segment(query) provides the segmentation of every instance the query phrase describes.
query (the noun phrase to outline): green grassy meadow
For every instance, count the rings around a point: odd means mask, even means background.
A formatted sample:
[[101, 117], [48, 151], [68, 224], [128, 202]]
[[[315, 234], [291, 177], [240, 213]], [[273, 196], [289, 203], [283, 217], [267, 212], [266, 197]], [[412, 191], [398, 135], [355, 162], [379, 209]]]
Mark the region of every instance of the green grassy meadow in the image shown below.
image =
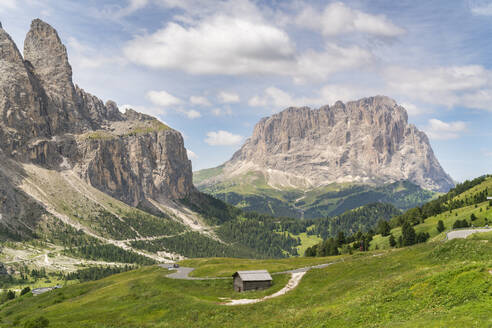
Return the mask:
[[268, 270], [271, 273], [281, 272], [303, 267], [340, 261], [343, 256], [332, 256], [330, 257], [296, 257], [280, 259], [268, 259], [264, 260], [248, 259], [222, 258], [214, 258], [192, 259], [185, 260], [180, 262], [180, 265], [187, 267], [192, 267], [197, 268], [191, 274], [191, 276], [198, 277], [230, 277], [234, 272], [242, 270], [254, 270], [259, 268]]
[[321, 238], [316, 235], [309, 235], [305, 232], [304, 232], [297, 235], [293, 235], [294, 237], [298, 237], [301, 239], [301, 243], [302, 244], [297, 247], [298, 253], [300, 256], [303, 256], [307, 248], [311, 247], [315, 245], [316, 245], [322, 241], [322, 238]]
[[69, 286], [35, 297], [28, 294], [0, 306], [0, 327], [21, 327], [25, 321], [42, 315], [50, 321], [50, 327], [96, 327], [100, 328], [127, 327], [492, 327], [492, 276], [489, 272], [492, 268], [492, 242], [477, 235], [473, 239], [444, 242], [432, 242], [405, 248], [370, 252], [350, 256], [310, 259], [297, 258], [278, 260], [253, 261], [232, 259], [203, 259], [182, 261], [182, 265], [197, 266], [197, 274], [207, 276], [227, 275], [238, 268], [267, 268], [273, 272], [308, 264], [308, 260], [337, 261], [325, 269], [313, 269], [306, 274], [297, 288], [285, 295], [256, 304], [229, 307], [221, 304], [224, 298], [255, 298], [279, 290], [289, 280], [287, 275], [274, 275], [274, 286], [266, 291], [241, 294], [232, 292], [232, 280], [186, 281], [166, 278], [168, 270], [153, 266], [111, 276], [101, 280]]
[[[424, 222], [419, 224], [414, 227], [416, 232], [428, 232], [433, 240], [444, 240], [446, 232], [452, 230], [453, 223], [457, 220], [463, 220], [465, 219], [476, 227], [481, 227], [485, 226], [485, 218], [487, 218], [489, 226], [492, 224], [492, 209], [488, 201], [476, 205], [472, 205], [449, 211], [427, 218]], [[380, 235], [375, 235], [371, 244], [371, 250], [376, 248], [381, 249], [389, 248], [389, 236], [383, 237]], [[446, 229], [443, 233], [439, 233], [436, 228], [439, 220], [442, 220]], [[397, 239], [401, 234], [401, 228], [398, 227], [391, 230], [391, 232]], [[475, 214], [477, 218], [473, 223], [470, 219], [471, 214]], [[492, 181], [491, 179], [487, 181]]]

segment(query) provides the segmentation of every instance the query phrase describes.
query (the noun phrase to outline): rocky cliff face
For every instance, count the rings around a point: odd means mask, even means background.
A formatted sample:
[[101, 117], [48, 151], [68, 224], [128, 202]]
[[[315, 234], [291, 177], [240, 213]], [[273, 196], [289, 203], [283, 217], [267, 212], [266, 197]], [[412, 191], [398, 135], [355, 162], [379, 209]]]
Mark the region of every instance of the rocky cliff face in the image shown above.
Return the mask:
[[181, 134], [163, 124], [154, 118], [131, 111], [121, 114], [115, 103], [110, 101], [105, 104], [99, 99], [74, 85], [72, 81], [72, 71], [65, 48], [55, 30], [43, 21], [35, 19], [25, 40], [23, 57], [5, 30], [0, 27], [0, 156], [24, 163], [32, 163], [50, 169], [72, 171], [96, 188], [134, 206], [149, 198], [159, 200], [184, 198], [193, 191], [191, 164], [187, 157]]
[[437, 191], [446, 191], [453, 186], [453, 181], [444, 171], [435, 157], [426, 135], [408, 122], [407, 112], [393, 100], [383, 96], [377, 96], [346, 103], [338, 102], [333, 106], [324, 106], [318, 109], [303, 108], [289, 108], [277, 114], [263, 119], [255, 126], [253, 134], [233, 157], [225, 164], [222, 175], [214, 179], [220, 181], [250, 171], [259, 171], [263, 173], [269, 184], [275, 187], [285, 187], [306, 188], [317, 187], [336, 182], [386, 183], [402, 180], [408, 180], [426, 189]]

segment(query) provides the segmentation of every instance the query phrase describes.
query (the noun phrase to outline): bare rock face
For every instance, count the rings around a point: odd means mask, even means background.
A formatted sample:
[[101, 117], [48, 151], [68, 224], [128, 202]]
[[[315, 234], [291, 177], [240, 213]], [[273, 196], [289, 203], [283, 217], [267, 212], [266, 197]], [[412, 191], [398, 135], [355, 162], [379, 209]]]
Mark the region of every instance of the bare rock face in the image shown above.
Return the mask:
[[0, 155], [25, 163], [31, 163], [55, 170], [72, 170], [95, 187], [117, 198], [135, 206], [147, 198], [158, 200], [183, 198], [193, 192], [191, 163], [188, 159], [181, 134], [152, 117], [128, 110], [126, 114], [121, 114], [116, 104], [110, 100], [105, 104], [98, 98], [87, 93], [72, 82], [72, 70], [68, 60], [67, 52], [55, 29], [37, 18], [32, 23], [24, 43], [24, 58], [20, 53], [9, 35], [0, 26]]
[[32, 82], [32, 78], [19, 51], [10, 36], [0, 27], [0, 107], [0, 124], [5, 127], [0, 133], [2, 137], [0, 140], [0, 145], [12, 152], [20, 145], [26, 142], [27, 138], [42, 136], [46, 136], [49, 132], [48, 126], [43, 116], [43, 108], [40, 95], [35, 88]]
[[180, 133], [153, 119], [149, 121], [134, 120], [115, 122], [111, 127], [111, 132], [102, 130], [79, 136], [77, 141], [79, 154], [74, 162], [74, 169], [95, 187], [114, 197], [134, 206], [148, 197], [155, 200], [174, 199], [181, 199], [193, 192], [191, 161], [188, 160], [182, 137]]
[[24, 44], [24, 59], [29, 62], [34, 67], [34, 71], [41, 82], [43, 87], [47, 94], [55, 96], [68, 100], [72, 100], [76, 94], [72, 82], [72, 70], [68, 61], [68, 57], [66, 49], [62, 43], [55, 29], [48, 24], [38, 19], [32, 21], [31, 27], [26, 37]]
[[388, 183], [400, 180], [408, 180], [426, 189], [437, 191], [448, 191], [453, 185], [453, 181], [444, 171], [435, 157], [426, 135], [408, 122], [406, 110], [389, 97], [377, 96], [346, 103], [338, 102], [332, 107], [326, 106], [313, 110], [307, 107], [287, 109], [270, 117], [262, 119], [255, 127], [253, 134], [225, 166], [222, 176], [218, 178], [224, 180], [232, 176], [250, 171], [262, 171], [269, 184], [275, 187], [287, 187], [306, 188], [317, 187], [335, 182]]

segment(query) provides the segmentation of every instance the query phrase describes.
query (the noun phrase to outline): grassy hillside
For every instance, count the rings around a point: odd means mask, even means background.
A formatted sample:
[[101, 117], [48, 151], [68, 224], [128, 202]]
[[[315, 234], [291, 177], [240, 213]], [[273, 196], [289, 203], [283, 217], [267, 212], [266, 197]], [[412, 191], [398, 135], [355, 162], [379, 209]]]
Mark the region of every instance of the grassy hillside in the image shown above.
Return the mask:
[[193, 180], [194, 184], [199, 184], [205, 180], [210, 179], [208, 178], [214, 177], [222, 173], [223, 169], [223, 165], [213, 168], [205, 169], [197, 171], [193, 173]]
[[[444, 239], [446, 231], [452, 230], [454, 223], [458, 220], [466, 220], [471, 226], [480, 227], [492, 224], [492, 206], [491, 201], [485, 199], [487, 195], [492, 195], [492, 176], [484, 176], [465, 183], [462, 186], [458, 185], [456, 189], [425, 205], [420, 209], [412, 209], [400, 216], [392, 219], [392, 224], [396, 225], [402, 220], [408, 220], [415, 223], [420, 222], [414, 226], [415, 231], [429, 233], [431, 239], [438, 240]], [[375, 235], [370, 248], [389, 248], [389, 236], [383, 237], [380, 235]], [[401, 227], [396, 227], [390, 231], [397, 239], [401, 234]], [[440, 220], [444, 223], [445, 230], [441, 234], [437, 229], [437, 225]], [[432, 210], [439, 213], [425, 217], [425, 213]]]
[[330, 185], [305, 191], [293, 188], [281, 189], [274, 188], [268, 185], [262, 173], [256, 172], [250, 172], [246, 174], [224, 182], [214, 182], [209, 179], [222, 173], [222, 167], [218, 167], [194, 172], [194, 182], [200, 190], [228, 203], [243, 209], [280, 217], [311, 218], [318, 218], [337, 215], [349, 210], [374, 202], [383, 202], [390, 203], [400, 209], [405, 210], [424, 203], [430, 200], [436, 195], [432, 192], [424, 190], [408, 181], [402, 181], [380, 186], [347, 183]]
[[[270, 290], [243, 294], [233, 293], [231, 280], [193, 281], [174, 280], [164, 277], [169, 271], [153, 266], [111, 276], [101, 280], [69, 286], [35, 297], [28, 294], [0, 306], [1, 327], [20, 327], [27, 321], [40, 316], [47, 318], [52, 327], [244, 327], [491, 327], [492, 295], [492, 242], [471, 239], [446, 242], [435, 242], [394, 250], [371, 252], [349, 256], [324, 269], [313, 269], [306, 274], [297, 288], [285, 295], [257, 304], [231, 307], [221, 306], [222, 298], [257, 297], [274, 292], [282, 287], [288, 279], [285, 275], [274, 275], [274, 285]], [[273, 271], [302, 264], [296, 259], [244, 263], [241, 259], [209, 259], [182, 263], [196, 265], [203, 275], [227, 275], [237, 268], [267, 268]], [[337, 260], [316, 258], [311, 260]]]

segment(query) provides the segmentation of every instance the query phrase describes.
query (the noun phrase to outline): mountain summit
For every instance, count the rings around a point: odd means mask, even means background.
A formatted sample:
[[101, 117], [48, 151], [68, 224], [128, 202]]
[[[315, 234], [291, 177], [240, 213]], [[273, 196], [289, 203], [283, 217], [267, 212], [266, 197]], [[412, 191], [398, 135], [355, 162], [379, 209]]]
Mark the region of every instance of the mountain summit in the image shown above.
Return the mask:
[[376, 201], [390, 202], [402, 209], [418, 205], [432, 197], [432, 192], [449, 190], [453, 185], [453, 181], [440, 165], [433, 152], [426, 135], [408, 122], [407, 111], [393, 100], [384, 96], [375, 96], [345, 103], [338, 101], [332, 106], [324, 106], [318, 109], [311, 109], [307, 107], [291, 107], [269, 117], [264, 118], [257, 123], [251, 136], [229, 161], [219, 167], [195, 172], [194, 179], [198, 188], [232, 204], [248, 209], [279, 216], [317, 217], [338, 214], [346, 210]]
[[426, 135], [412, 124], [408, 124], [408, 117], [405, 109], [390, 98], [383, 96], [376, 96], [345, 103], [338, 101], [332, 106], [324, 106], [318, 109], [290, 107], [279, 113], [263, 119], [255, 126], [253, 134], [224, 166], [223, 172], [220, 180], [250, 171], [260, 171], [264, 174], [268, 184], [276, 188], [297, 188], [306, 189], [336, 183], [352, 182], [381, 184], [404, 180], [408, 180], [426, 189], [436, 191], [446, 191], [453, 186], [453, 181], [440, 165], [433, 152]]
[[78, 176], [94, 187], [133, 206], [150, 198], [160, 198], [179, 199], [187, 196], [193, 190], [191, 164], [187, 157], [181, 134], [153, 118], [130, 110], [122, 115], [114, 102], [109, 101], [105, 104], [99, 99], [74, 85], [72, 81], [72, 70], [68, 60], [67, 52], [55, 29], [39, 19], [34, 19], [24, 42], [24, 56], [22, 56], [8, 34], [2, 29], [0, 33], [0, 131], [0, 147], [3, 156], [24, 163], [32, 163], [48, 169], [61, 170], [71, 170]]

